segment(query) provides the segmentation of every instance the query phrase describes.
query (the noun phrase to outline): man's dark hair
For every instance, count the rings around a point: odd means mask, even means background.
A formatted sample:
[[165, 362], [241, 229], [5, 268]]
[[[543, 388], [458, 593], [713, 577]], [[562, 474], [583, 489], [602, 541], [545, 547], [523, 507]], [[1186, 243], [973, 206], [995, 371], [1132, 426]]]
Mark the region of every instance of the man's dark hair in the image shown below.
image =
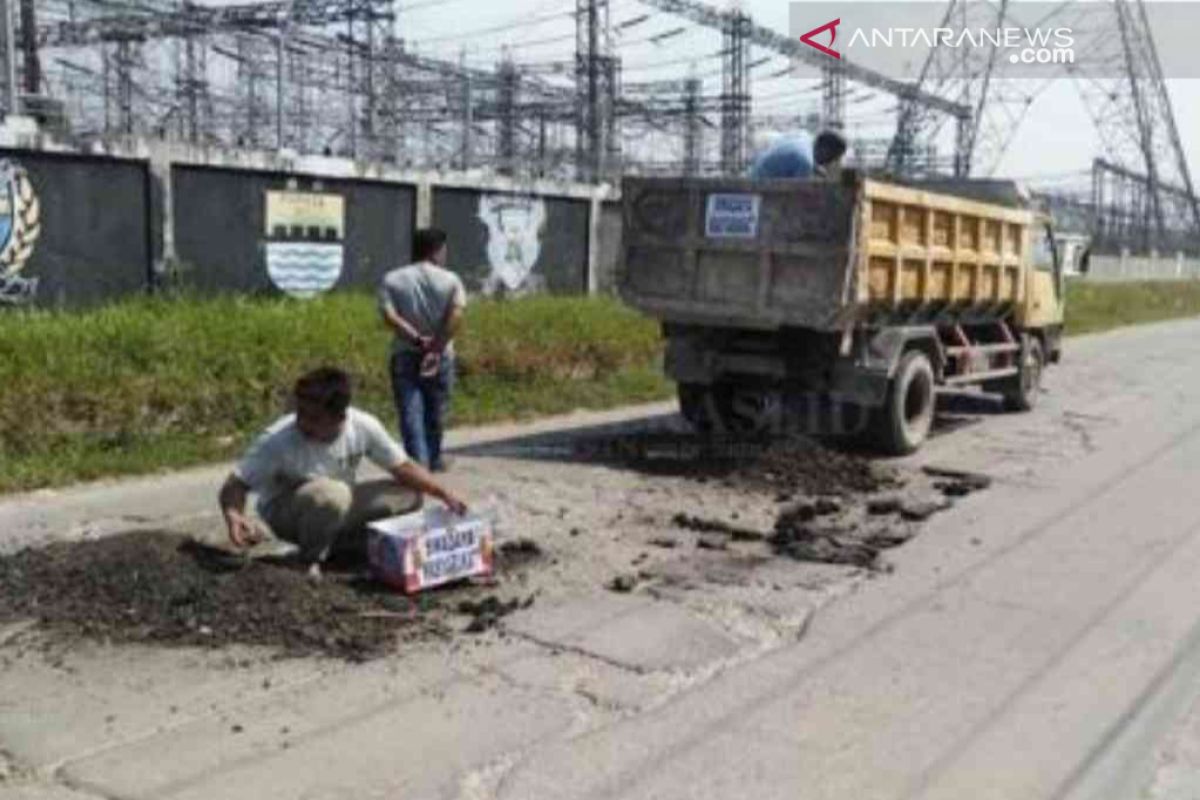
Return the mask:
[[439, 228], [424, 228], [416, 231], [414, 235], [413, 249], [414, 261], [423, 261], [431, 259], [447, 241], [447, 233]]
[[345, 371], [334, 367], [322, 367], [309, 372], [298, 379], [294, 388], [294, 395], [298, 405], [302, 403], [311, 408], [317, 408], [334, 417], [344, 417], [351, 401], [352, 391], [351, 379]]
[[843, 156], [847, 150], [846, 140], [839, 134], [833, 131], [826, 130], [821, 132], [817, 137], [813, 146], [813, 158], [817, 166], [825, 166], [835, 161]]

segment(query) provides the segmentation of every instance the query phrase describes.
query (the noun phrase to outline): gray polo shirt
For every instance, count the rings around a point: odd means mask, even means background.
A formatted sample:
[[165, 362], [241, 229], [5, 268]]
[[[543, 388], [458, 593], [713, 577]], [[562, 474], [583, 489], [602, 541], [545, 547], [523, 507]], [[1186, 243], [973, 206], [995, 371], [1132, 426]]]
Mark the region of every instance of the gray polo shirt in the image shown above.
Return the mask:
[[[421, 262], [389, 271], [383, 278], [379, 292], [380, 309], [390, 309], [402, 317], [425, 336], [435, 336], [452, 307], [466, 307], [466, 293], [461, 279], [454, 273], [429, 262]], [[398, 333], [393, 347], [398, 351], [418, 352], [418, 347]], [[452, 344], [447, 346], [447, 353], [453, 353]]]

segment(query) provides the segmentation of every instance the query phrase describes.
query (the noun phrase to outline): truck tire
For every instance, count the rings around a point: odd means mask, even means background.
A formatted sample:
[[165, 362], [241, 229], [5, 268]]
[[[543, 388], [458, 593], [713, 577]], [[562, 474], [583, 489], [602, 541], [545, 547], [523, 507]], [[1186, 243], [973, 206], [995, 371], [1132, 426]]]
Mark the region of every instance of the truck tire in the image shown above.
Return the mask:
[[1037, 396], [1040, 390], [1041, 378], [1045, 364], [1045, 354], [1038, 338], [1030, 337], [1024, 350], [1019, 374], [1008, 380], [1003, 391], [1003, 399], [1005, 408], [1010, 411], [1030, 411], [1036, 404]]
[[876, 413], [872, 439], [877, 448], [889, 455], [906, 455], [916, 451], [927, 438], [933, 423], [936, 399], [935, 377], [931, 361], [925, 351], [911, 350], [902, 357], [894, 377], [890, 383], [886, 403]]

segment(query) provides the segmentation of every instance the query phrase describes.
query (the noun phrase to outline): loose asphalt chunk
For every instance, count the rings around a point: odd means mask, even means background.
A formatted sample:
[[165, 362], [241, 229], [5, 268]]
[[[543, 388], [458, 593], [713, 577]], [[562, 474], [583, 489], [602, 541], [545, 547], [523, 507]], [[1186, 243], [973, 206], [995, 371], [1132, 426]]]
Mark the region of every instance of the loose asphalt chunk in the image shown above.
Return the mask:
[[636, 587], [638, 583], [638, 579], [637, 575], [623, 574], [615, 576], [607, 585], [607, 588], [614, 592], [623, 593], [628, 593], [633, 591]]
[[902, 503], [899, 512], [903, 519], [911, 521], [925, 521], [934, 515], [951, 507], [951, 503], [943, 498], [932, 500], [907, 500]]

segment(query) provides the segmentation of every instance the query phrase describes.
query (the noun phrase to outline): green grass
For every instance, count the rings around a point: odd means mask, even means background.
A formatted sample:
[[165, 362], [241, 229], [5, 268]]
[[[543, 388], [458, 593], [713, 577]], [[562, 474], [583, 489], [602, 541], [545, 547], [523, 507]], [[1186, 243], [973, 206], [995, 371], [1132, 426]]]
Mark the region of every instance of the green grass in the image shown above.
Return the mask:
[[[0, 491], [28, 489], [108, 476], [177, 468], [233, 457], [259, 428], [284, 410], [292, 380], [308, 368], [327, 363], [342, 365], [356, 377], [356, 403], [395, 426], [386, 362], [390, 339], [367, 295], [341, 294], [309, 302], [231, 298], [174, 300], [138, 299], [83, 313], [20, 312], [0, 314]], [[459, 346], [459, 383], [451, 410], [454, 425], [533, 417], [580, 408], [600, 408], [666, 397], [671, 391], [660, 370], [661, 344], [657, 325], [610, 299], [541, 297], [501, 303], [480, 301], [471, 305]]]
[[1102, 331], [1118, 327], [1182, 317], [1200, 315], [1200, 281], [1116, 283], [1072, 282], [1068, 284], [1066, 312], [1066, 330], [1069, 335]]
[[[342, 365], [356, 377], [357, 403], [395, 426], [386, 365], [390, 337], [378, 320], [370, 296], [343, 293], [308, 302], [236, 298], [194, 299], [137, 299], [82, 313], [16, 312], [0, 314], [0, 492], [64, 484], [102, 477], [172, 469], [233, 458], [257, 430], [285, 409], [292, 380], [308, 368], [327, 363]], [[463, 425], [528, 418], [582, 408], [602, 408], [669, 397], [673, 390], [660, 371], [661, 342], [657, 325], [611, 299], [537, 297], [510, 302], [473, 302], [459, 344], [460, 370], [452, 411], [452, 424]], [[1068, 288], [1067, 332], [1075, 334], [1200, 313], [1200, 282], [1111, 284], [1073, 283]]]

